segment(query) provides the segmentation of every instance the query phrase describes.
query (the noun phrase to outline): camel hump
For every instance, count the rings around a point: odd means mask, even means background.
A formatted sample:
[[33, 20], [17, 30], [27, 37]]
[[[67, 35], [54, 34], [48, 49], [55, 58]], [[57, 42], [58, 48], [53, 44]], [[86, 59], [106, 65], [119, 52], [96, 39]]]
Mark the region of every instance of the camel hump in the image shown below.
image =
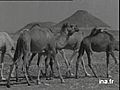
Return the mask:
[[90, 35], [88, 36], [92, 37], [90, 36], [95, 36], [99, 34], [99, 33], [104, 34], [108, 36], [109, 36], [110, 40], [113, 41], [115, 40], [114, 36], [109, 32], [107, 31], [109, 30], [103, 27], [100, 27], [96, 28], [96, 27], [92, 29]]
[[94, 27], [91, 31], [90, 35], [88, 36], [94, 36], [98, 34], [99, 33], [106, 31], [106, 28], [102, 27]]

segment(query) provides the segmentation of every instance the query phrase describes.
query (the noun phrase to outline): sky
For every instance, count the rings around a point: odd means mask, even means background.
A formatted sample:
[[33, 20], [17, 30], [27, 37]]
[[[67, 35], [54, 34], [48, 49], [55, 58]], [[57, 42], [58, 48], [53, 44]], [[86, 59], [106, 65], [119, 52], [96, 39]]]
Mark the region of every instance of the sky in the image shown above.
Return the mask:
[[119, 30], [119, 0], [75, 0], [71, 1], [48, 1], [30, 2], [22, 2], [24, 1], [18, 2], [19, 1], [13, 2], [0, 2], [0, 31], [15, 32], [20, 29], [27, 24], [33, 22], [44, 22], [49, 21], [58, 23], [59, 22], [70, 16], [78, 10], [86, 10], [93, 15], [97, 17], [112, 27], [112, 29], [117, 30]]

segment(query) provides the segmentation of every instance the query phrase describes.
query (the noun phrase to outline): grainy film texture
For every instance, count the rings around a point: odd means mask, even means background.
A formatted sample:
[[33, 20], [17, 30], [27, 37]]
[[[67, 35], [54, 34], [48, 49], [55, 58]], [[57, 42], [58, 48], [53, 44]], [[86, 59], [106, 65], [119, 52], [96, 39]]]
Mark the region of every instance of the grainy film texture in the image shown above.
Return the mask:
[[0, 62], [0, 90], [5, 90], [8, 88], [11, 90], [73, 90], [119, 90], [119, 10], [119, 0], [0, 0]]

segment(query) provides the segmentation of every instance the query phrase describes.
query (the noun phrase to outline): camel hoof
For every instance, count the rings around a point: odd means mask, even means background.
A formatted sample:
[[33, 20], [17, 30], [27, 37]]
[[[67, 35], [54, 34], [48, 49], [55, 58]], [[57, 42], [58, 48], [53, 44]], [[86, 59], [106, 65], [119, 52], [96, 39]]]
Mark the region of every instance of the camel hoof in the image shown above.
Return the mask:
[[95, 78], [99, 78], [98, 77], [95, 73], [94, 76]]
[[63, 80], [62, 78], [61, 83], [65, 83], [64, 78]]
[[90, 77], [92, 75], [87, 73], [85, 75], [86, 77]]
[[97, 78], [99, 77], [95, 75], [96, 79]]
[[31, 86], [30, 82], [29, 84], [28, 82], [28, 86]]
[[71, 76], [74, 76], [73, 72], [72, 74], [71, 72]]
[[70, 73], [69, 76], [67, 74], [67, 77], [72, 77], [75, 75], [72, 73]]
[[42, 83], [40, 82], [36, 83], [39, 85]]
[[76, 73], [75, 78], [76, 79], [78, 79], [78, 75]]
[[78, 79], [78, 76], [75, 76], [75, 79]]
[[40, 85], [41, 83], [41, 82], [37, 80], [37, 85]]
[[6, 88], [10, 88], [10, 85], [9, 84], [5, 85], [8, 87]]
[[70, 77], [75, 75], [74, 74], [70, 72], [66, 72], [66, 77]]
[[51, 85], [47, 83], [43, 83], [45, 84], [44, 85], [49, 86]]
[[109, 75], [108, 74], [107, 78], [111, 78], [113, 76]]
[[19, 82], [18, 78], [17, 80], [16, 78], [16, 82]]
[[50, 76], [50, 80], [53, 80], [55, 78], [51, 77]]
[[46, 80], [51, 80], [51, 78], [49, 77], [47, 77]]

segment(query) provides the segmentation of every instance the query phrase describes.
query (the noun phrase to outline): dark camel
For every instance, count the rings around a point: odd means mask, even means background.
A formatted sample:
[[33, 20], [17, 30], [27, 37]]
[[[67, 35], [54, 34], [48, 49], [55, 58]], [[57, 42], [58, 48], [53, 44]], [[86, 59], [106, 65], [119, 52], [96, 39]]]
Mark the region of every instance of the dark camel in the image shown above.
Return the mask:
[[91, 56], [94, 50], [94, 52], [106, 52], [106, 55], [107, 59], [106, 57], [107, 72], [107, 77], [109, 77], [108, 65], [109, 63], [109, 56], [111, 55], [113, 58], [115, 62], [116, 65], [118, 63], [116, 58], [114, 54], [115, 49], [117, 51], [119, 51], [119, 41], [116, 41], [112, 34], [111, 35], [108, 31], [98, 28], [100, 29], [95, 28], [91, 31], [90, 35], [87, 36], [82, 40], [81, 45], [79, 50], [79, 54], [77, 58], [76, 67], [76, 73], [75, 77], [78, 78], [78, 69], [79, 63], [80, 61], [82, 65], [85, 72], [85, 75], [89, 76], [91, 75], [87, 73], [84, 62], [83, 58], [84, 52], [85, 50], [88, 58], [88, 65], [96, 77], [97, 77], [97, 76], [94, 71], [91, 64]]

